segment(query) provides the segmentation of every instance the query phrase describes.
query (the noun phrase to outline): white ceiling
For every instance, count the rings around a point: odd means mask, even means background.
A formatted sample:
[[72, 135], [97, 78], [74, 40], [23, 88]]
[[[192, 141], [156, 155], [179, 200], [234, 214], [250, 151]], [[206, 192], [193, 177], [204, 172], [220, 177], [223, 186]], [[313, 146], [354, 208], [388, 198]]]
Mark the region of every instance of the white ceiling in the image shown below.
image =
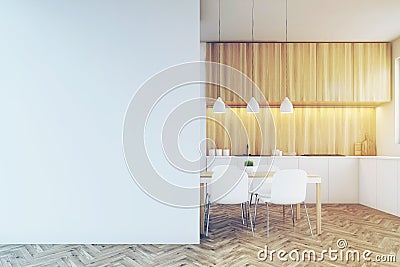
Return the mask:
[[[288, 0], [288, 42], [357, 42], [380, 41], [391, 41], [400, 36], [400, 0]], [[221, 0], [221, 41], [252, 41], [252, 6], [253, 0]], [[254, 36], [255, 41], [285, 41], [285, 14], [286, 0], [254, 0], [255, 5]], [[201, 41], [218, 41], [218, 0], [201, 0]]]

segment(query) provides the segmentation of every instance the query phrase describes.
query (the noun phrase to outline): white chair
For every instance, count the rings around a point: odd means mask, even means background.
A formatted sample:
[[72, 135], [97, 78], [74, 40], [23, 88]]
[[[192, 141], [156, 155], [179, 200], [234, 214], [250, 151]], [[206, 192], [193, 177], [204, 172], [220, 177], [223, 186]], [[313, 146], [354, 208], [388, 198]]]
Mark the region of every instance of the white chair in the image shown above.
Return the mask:
[[282, 170], [275, 173], [273, 178], [270, 197], [263, 197], [258, 194], [258, 199], [266, 203], [267, 223], [267, 233], [269, 236], [269, 203], [283, 205], [291, 205], [293, 227], [294, 225], [294, 214], [293, 205], [298, 203], [304, 204], [307, 219], [311, 234], [313, 236], [312, 228], [310, 222], [307, 209], [305, 202], [306, 194], [307, 179], [307, 175], [305, 171], [298, 169], [291, 169], [287, 170]]
[[[250, 204], [252, 204], [252, 202], [253, 196], [257, 196], [259, 194], [264, 197], [270, 197], [271, 193], [271, 185], [270, 183], [266, 183], [261, 180], [255, 181], [257, 180], [253, 180], [249, 181], [249, 186]], [[258, 165], [256, 171], [257, 172], [267, 173], [272, 172], [276, 172], [280, 170], [278, 166], [274, 165]]]
[[[252, 205], [253, 203], [253, 198], [254, 196], [254, 220], [253, 224], [254, 228], [256, 225], [257, 207], [258, 203], [257, 199], [259, 194], [262, 197], [266, 198], [271, 196], [271, 183], [267, 183], [263, 181], [265, 180], [259, 179], [249, 179], [249, 191], [250, 205]], [[270, 172], [276, 172], [280, 170], [278, 166], [274, 165], [259, 165], [257, 168], [257, 172], [269, 173]], [[284, 212], [284, 205], [283, 207], [283, 214]]]
[[208, 185], [207, 203], [206, 208], [207, 212], [206, 221], [206, 236], [208, 236], [209, 223], [211, 203], [224, 204], [241, 204], [242, 224], [244, 224], [244, 209], [246, 209], [246, 222], [250, 221], [252, 233], [254, 237], [254, 231], [250, 211], [248, 196], [248, 176], [246, 172], [233, 165], [222, 165], [214, 167], [212, 177], [210, 182]]

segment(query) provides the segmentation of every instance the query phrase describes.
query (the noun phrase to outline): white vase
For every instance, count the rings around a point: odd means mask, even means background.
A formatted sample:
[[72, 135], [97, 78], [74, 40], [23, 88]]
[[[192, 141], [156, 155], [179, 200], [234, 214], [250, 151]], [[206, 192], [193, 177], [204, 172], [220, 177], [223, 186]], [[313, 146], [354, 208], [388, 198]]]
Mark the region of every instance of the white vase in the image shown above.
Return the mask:
[[215, 156], [215, 149], [209, 149], [209, 156]]
[[222, 149], [216, 149], [216, 156], [222, 156]]

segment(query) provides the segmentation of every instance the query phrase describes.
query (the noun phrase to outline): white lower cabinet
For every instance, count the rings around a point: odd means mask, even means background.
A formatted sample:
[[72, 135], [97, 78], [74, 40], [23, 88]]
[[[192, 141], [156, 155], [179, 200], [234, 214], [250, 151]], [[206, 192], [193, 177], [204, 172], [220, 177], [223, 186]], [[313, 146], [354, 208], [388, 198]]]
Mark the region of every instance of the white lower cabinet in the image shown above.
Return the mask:
[[365, 159], [359, 159], [359, 184], [360, 182], [359, 191], [359, 196], [360, 198], [359, 203], [391, 214], [400, 216], [400, 199], [399, 201], [400, 187], [399, 183], [400, 177], [400, 160], [396, 159], [378, 159], [380, 158], [372, 159], [373, 158]]
[[359, 159], [359, 203], [368, 207], [377, 208], [377, 159]]
[[398, 173], [397, 176], [397, 216], [400, 216], [400, 195], [399, 197], [400, 193], [400, 160], [398, 160], [397, 163], [398, 163], [397, 168]]
[[341, 158], [330, 158], [329, 161], [329, 203], [359, 203], [359, 190], [358, 167], [358, 158]]
[[272, 159], [272, 164], [275, 165], [281, 169], [281, 170], [286, 169], [295, 169], [299, 168], [298, 162], [299, 162], [298, 158], [282, 157], [275, 157], [273, 158]]
[[261, 166], [268, 167], [269, 169], [271, 162], [271, 158], [269, 157], [235, 157], [236, 159], [236, 163], [239, 168], [243, 168], [244, 167], [244, 163], [249, 160], [252, 161], [253, 161], [254, 166]]
[[[357, 203], [395, 215], [400, 216], [400, 159], [395, 158], [351, 157], [268, 157], [257, 158], [236, 157], [207, 157], [207, 170], [211, 171], [214, 166], [219, 165], [231, 164], [239, 166], [244, 166], [244, 161], [248, 159], [253, 160], [255, 165], [260, 165], [273, 164], [282, 169], [302, 169], [311, 174], [316, 174], [320, 175], [322, 179], [321, 190], [322, 203]], [[306, 203], [315, 203], [315, 184], [308, 184], [307, 189]]]
[[[320, 175], [322, 179], [321, 188], [321, 199], [322, 203], [329, 203], [329, 163], [329, 158], [313, 157], [308, 157], [306, 158], [299, 158], [299, 169], [303, 169], [309, 174], [315, 174]], [[315, 184], [308, 184], [307, 187], [306, 203], [316, 203], [316, 188]]]
[[217, 156], [215, 157], [209, 156], [206, 161], [207, 163], [207, 171], [212, 171], [213, 167], [220, 165], [237, 165], [238, 159], [235, 157], [226, 156], [226, 157], [221, 156]]
[[397, 214], [397, 173], [397, 167], [398, 163], [397, 160], [380, 160], [378, 159], [376, 164], [377, 166], [377, 179], [376, 183], [377, 201], [376, 209], [395, 215]]

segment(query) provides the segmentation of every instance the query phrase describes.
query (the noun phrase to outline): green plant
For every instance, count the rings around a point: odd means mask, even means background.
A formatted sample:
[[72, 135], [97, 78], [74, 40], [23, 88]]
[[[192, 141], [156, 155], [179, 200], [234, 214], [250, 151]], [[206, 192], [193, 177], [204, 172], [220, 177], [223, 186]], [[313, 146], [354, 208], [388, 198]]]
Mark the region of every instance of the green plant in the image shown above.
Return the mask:
[[248, 160], [244, 162], [244, 166], [253, 166], [254, 164], [254, 162], [250, 160]]

